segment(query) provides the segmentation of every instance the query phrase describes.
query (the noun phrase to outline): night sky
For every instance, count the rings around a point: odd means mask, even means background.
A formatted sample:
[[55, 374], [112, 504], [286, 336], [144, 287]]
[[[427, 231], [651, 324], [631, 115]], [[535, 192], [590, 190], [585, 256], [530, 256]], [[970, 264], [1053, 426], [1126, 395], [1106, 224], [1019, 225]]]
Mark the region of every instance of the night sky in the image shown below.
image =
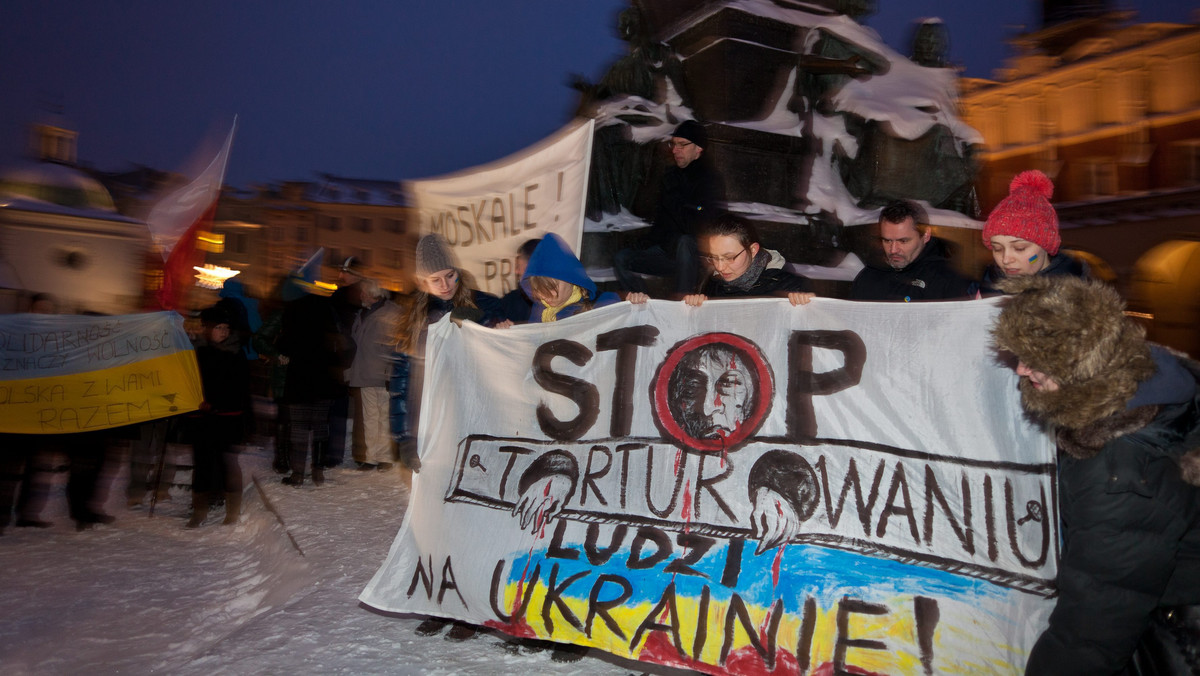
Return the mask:
[[[6, 0], [0, 30], [0, 166], [13, 162], [25, 149], [28, 122], [58, 108], [78, 132], [80, 161], [110, 171], [136, 163], [178, 170], [207, 136], [224, 134], [236, 113], [240, 118], [226, 182], [245, 187], [258, 182], [314, 178], [314, 171], [361, 178], [406, 179], [442, 174], [494, 160], [538, 141], [566, 123], [577, 97], [566, 83], [573, 72], [594, 80], [625, 50], [615, 31], [616, 16], [629, 0], [384, 0], [338, 3], [307, 0], [229, 2]], [[1004, 3], [955, 0], [878, 0], [879, 11], [866, 20], [896, 50], [905, 53], [913, 19], [940, 16], [951, 30], [950, 58], [970, 76], [987, 78], [1008, 54], [1004, 39], [1036, 24], [1040, 4], [1031, 0]], [[1117, 6], [1139, 8], [1141, 20], [1187, 22], [1198, 0], [1125, 0]]]

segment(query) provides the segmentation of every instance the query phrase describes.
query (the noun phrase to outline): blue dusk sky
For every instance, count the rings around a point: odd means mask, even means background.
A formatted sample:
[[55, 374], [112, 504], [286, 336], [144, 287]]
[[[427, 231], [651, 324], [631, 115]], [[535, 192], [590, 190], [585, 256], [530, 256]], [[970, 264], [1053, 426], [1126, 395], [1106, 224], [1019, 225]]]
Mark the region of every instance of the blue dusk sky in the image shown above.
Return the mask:
[[[7, 0], [0, 35], [0, 165], [15, 161], [25, 149], [28, 122], [56, 108], [79, 133], [79, 161], [106, 170], [119, 170], [135, 163], [166, 169], [180, 169], [206, 137], [223, 134], [236, 113], [240, 120], [226, 181], [235, 185], [314, 177], [314, 171], [354, 177], [401, 180], [443, 174], [494, 160], [534, 143], [565, 124], [577, 99], [566, 83], [574, 72], [595, 81], [625, 49], [615, 32], [616, 16], [629, 0], [429, 0], [333, 2], [264, 0], [199, 2], [48, 0]], [[973, 77], [988, 77], [1009, 53], [1004, 40], [1038, 24], [1039, 2], [986, 3], [957, 0], [878, 0], [879, 11], [865, 21], [891, 46], [904, 54], [914, 19], [940, 16], [951, 31], [951, 59]], [[1194, 0], [1121, 0], [1114, 5], [1138, 10], [1141, 20], [1186, 22], [1199, 3]]]

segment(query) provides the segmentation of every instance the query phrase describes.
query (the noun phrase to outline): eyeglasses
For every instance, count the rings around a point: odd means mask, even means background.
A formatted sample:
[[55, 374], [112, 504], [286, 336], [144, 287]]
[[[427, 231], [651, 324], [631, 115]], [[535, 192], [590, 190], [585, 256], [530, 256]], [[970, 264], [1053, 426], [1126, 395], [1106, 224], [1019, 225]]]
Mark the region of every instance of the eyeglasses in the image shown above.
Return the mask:
[[703, 261], [711, 265], [715, 266], [718, 264], [731, 264], [735, 261], [744, 253], [748, 250], [744, 248], [736, 254], [729, 256], [699, 255], [699, 258]]
[[667, 146], [672, 149], [684, 149], [695, 144], [689, 141], [668, 141]]

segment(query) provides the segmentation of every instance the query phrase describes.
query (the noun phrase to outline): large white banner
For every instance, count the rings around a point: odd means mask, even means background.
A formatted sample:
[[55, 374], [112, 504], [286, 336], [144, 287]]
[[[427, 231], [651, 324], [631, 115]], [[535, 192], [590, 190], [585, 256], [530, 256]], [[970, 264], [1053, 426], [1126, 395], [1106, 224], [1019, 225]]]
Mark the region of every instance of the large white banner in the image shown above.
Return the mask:
[[777, 299], [709, 301], [698, 309], [668, 301], [608, 306], [562, 322], [497, 330], [442, 321], [430, 329], [419, 441], [422, 462], [405, 519], [387, 559], [360, 598], [378, 609], [457, 618], [517, 635], [595, 646], [625, 657], [716, 673], [1019, 673], [1052, 608], [1058, 537], [1053, 444], [1023, 420], [1012, 367], [998, 362], [987, 333], [998, 308], [994, 300], [915, 304], [880, 304], [821, 299], [799, 308]]
[[419, 217], [419, 234], [437, 233], [443, 235], [453, 250], [461, 266], [474, 277], [478, 288], [498, 296], [515, 288], [518, 282], [513, 273], [513, 259], [519, 246], [528, 239], [539, 238], [550, 232], [558, 234], [578, 254], [580, 249], [594, 121], [581, 118], [541, 143], [502, 160], [447, 176], [406, 183]]

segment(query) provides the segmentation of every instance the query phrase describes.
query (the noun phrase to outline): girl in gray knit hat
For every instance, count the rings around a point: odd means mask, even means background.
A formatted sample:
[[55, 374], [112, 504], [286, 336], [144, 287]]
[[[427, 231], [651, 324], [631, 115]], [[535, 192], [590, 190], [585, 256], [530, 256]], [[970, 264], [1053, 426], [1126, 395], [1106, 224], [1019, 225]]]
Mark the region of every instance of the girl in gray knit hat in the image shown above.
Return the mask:
[[[503, 310], [498, 297], [470, 288], [464, 279], [445, 240], [438, 234], [427, 234], [418, 241], [414, 267], [417, 290], [409, 300], [402, 314], [396, 338], [395, 364], [389, 384], [392, 434], [396, 440], [400, 462], [416, 473], [420, 468], [420, 460], [417, 452], [416, 439], [424, 366], [424, 347], [428, 326], [448, 314], [456, 321], [469, 320], [491, 326], [504, 321]], [[429, 617], [415, 629], [421, 635], [434, 635], [451, 623], [448, 619]], [[446, 636], [451, 640], [465, 640], [475, 634], [475, 626], [455, 621], [454, 626]]]
[[[419, 417], [420, 379], [423, 373], [424, 342], [428, 326], [449, 313], [454, 320], [469, 320], [492, 326], [504, 320], [502, 307], [498, 298], [484, 292], [470, 288], [464, 279], [445, 240], [439, 234], [426, 234], [417, 243], [414, 269], [417, 290], [408, 301], [400, 321], [396, 338], [397, 364], [392, 380], [406, 388], [403, 392], [393, 391], [392, 398], [401, 397], [406, 406], [393, 406], [392, 429], [400, 448], [400, 461], [414, 471], [419, 470], [420, 463], [415, 450], [416, 425]], [[396, 408], [406, 408], [403, 413]]]

